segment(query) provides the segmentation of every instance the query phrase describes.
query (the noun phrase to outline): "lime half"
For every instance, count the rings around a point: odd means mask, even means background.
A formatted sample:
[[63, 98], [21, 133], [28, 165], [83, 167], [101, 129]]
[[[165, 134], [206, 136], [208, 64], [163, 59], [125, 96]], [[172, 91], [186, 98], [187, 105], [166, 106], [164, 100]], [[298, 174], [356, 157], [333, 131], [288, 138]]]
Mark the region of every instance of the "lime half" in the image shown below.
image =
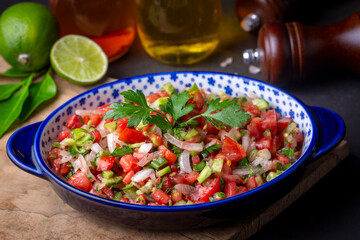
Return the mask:
[[68, 35], [59, 39], [52, 47], [50, 55], [51, 65], [59, 76], [73, 83], [81, 85], [88, 85], [96, 83], [103, 78], [107, 71], [108, 65], [108, 61], [107, 57], [99, 45], [90, 39], [89, 38], [77, 35]]

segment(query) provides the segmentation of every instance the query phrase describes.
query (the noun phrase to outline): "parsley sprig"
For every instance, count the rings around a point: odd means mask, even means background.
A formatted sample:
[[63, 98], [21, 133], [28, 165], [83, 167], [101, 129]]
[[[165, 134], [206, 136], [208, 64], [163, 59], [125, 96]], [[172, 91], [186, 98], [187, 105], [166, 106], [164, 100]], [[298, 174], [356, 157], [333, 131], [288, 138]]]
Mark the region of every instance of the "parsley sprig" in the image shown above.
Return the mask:
[[[110, 110], [105, 115], [105, 119], [109, 119], [114, 118], [114, 120], [120, 119], [129, 116], [128, 126], [138, 126], [140, 123], [145, 124], [148, 122], [157, 126], [165, 132], [178, 127], [194, 126], [199, 123], [195, 119], [203, 117], [212, 123], [217, 127], [223, 127], [226, 125], [233, 127], [241, 127], [243, 122], [246, 122], [251, 116], [245, 111], [243, 111], [241, 106], [237, 105], [236, 101], [223, 100], [221, 103], [219, 98], [211, 100], [208, 104], [207, 109], [204, 113], [195, 116], [185, 122], [180, 122], [180, 118], [188, 114], [194, 109], [195, 105], [193, 104], [188, 104], [190, 97], [188, 92], [184, 91], [180, 93], [173, 93], [165, 104], [159, 106], [160, 111], [153, 108], [148, 105], [144, 94], [140, 91], [129, 90], [121, 93], [121, 95], [125, 97], [126, 102], [115, 102], [109, 106]], [[169, 114], [174, 119], [172, 124], [164, 114]]]

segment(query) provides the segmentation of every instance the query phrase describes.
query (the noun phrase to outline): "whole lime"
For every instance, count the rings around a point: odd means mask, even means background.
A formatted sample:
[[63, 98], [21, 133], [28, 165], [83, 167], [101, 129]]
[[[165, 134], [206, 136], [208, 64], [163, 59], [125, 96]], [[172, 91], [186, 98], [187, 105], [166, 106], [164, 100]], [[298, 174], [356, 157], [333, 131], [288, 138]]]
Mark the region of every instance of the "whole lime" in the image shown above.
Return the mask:
[[44, 5], [31, 2], [23, 2], [11, 6], [4, 11], [0, 19], [0, 53], [7, 62], [15, 69], [26, 72], [37, 71], [47, 66], [50, 62], [49, 57], [51, 48], [55, 41], [59, 38], [60, 34], [59, 26], [57, 21], [53, 14]]

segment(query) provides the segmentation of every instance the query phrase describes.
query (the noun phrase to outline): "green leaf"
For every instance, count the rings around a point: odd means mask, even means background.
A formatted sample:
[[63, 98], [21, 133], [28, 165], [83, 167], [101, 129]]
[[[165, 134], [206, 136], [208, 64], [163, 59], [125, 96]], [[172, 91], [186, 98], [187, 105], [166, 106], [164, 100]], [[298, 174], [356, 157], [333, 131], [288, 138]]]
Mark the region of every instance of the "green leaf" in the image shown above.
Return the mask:
[[34, 75], [30, 75], [29, 77], [23, 80], [23, 84], [20, 90], [14, 93], [8, 100], [0, 102], [0, 116], [2, 116], [0, 119], [0, 137], [2, 136], [11, 125], [19, 116], [21, 112], [24, 103], [29, 94], [29, 87], [32, 81]]
[[165, 132], [168, 130], [172, 129], [172, 127], [171, 123], [167, 121], [160, 115], [151, 115], [151, 116], [147, 118], [148, 122], [152, 124], [154, 124], [159, 127], [159, 128]]
[[4, 72], [5, 73], [0, 73], [0, 76], [7, 77], [27, 77], [32, 73], [30, 72], [23, 72], [13, 68], [9, 68], [9, 69]]
[[232, 105], [235, 105], [236, 103], [236, 101], [232, 100], [234, 101], [225, 100], [221, 102], [219, 102], [220, 100], [220, 98], [216, 98], [218, 99], [213, 99], [211, 100], [207, 109], [204, 114], [209, 115], [214, 112], [217, 111], [224, 109]]
[[15, 91], [19, 89], [22, 84], [20, 81], [19, 83], [15, 83], [7, 84], [0, 85], [0, 101], [2, 101], [8, 99]]
[[19, 117], [20, 121], [22, 122], [26, 120], [37, 107], [42, 103], [52, 98], [56, 95], [57, 90], [56, 85], [54, 81], [50, 75], [50, 71], [48, 71], [44, 77], [43, 80], [37, 83], [31, 84], [29, 90], [30, 93], [25, 103], [24, 104], [23, 109]]
[[294, 156], [295, 152], [294, 154], [294, 149], [286, 148], [282, 148], [284, 149], [279, 150], [279, 153], [283, 154], [288, 157], [289, 156]]
[[238, 105], [232, 105], [219, 112], [213, 114], [209, 114], [208, 111], [207, 111], [201, 115], [207, 118], [214, 119], [232, 127], [242, 127], [242, 122], [246, 122], [252, 116], [245, 111], [242, 111], [242, 107]]
[[134, 150], [133, 149], [126, 146], [122, 147], [120, 147], [116, 146], [114, 151], [111, 154], [111, 156], [117, 157], [121, 157], [127, 155], [132, 154]]
[[125, 99], [126, 99], [139, 105], [143, 107], [150, 108], [147, 103], [145, 96], [141, 91], [137, 90], [136, 89], [136, 93], [132, 90], [127, 90], [129, 91], [122, 92], [121, 95], [123, 95]]
[[179, 94], [177, 93], [173, 93], [171, 96], [171, 100], [169, 101], [173, 109], [172, 113], [168, 112], [168, 113], [172, 115], [175, 121], [179, 119], [181, 117], [189, 113], [194, 109], [195, 105], [193, 104], [185, 105], [187, 104], [189, 99], [189, 95], [188, 92], [184, 91], [183, 92]]
[[130, 126], [134, 126], [137, 127], [140, 123], [141, 122], [145, 125], [148, 121], [149, 116], [150, 118], [150, 109], [144, 108], [140, 108], [135, 112], [133, 112], [130, 116], [127, 126], [132, 127]]

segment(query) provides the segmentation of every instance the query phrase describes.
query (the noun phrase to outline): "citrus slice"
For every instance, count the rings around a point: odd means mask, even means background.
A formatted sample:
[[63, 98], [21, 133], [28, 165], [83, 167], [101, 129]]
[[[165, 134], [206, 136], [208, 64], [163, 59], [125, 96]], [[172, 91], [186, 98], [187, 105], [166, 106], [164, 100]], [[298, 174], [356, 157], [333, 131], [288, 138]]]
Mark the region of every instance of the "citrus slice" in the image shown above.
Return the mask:
[[81, 85], [88, 85], [96, 83], [103, 78], [107, 71], [108, 65], [108, 61], [107, 57], [99, 45], [90, 39], [89, 38], [77, 35], [68, 35], [59, 39], [52, 47], [50, 55], [51, 65], [59, 76], [73, 83]]

